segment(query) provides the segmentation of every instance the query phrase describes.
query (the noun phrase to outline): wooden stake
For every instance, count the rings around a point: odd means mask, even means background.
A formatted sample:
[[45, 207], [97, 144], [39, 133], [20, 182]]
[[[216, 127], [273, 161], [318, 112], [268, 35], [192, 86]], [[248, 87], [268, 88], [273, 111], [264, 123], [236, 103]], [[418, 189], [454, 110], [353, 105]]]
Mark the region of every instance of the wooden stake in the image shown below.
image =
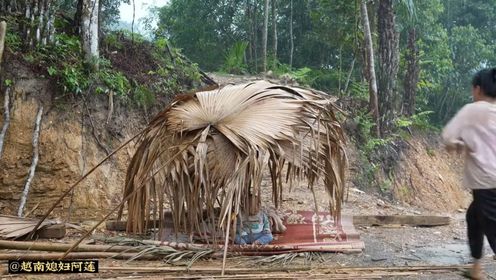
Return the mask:
[[31, 184], [34, 177], [36, 167], [38, 163], [39, 157], [39, 145], [40, 127], [43, 110], [43, 106], [40, 106], [36, 117], [35, 124], [35, 129], [33, 135], [33, 159], [28, 173], [28, 177], [24, 187], [24, 189], [21, 197], [20, 204], [18, 211], [18, 217], [22, 217], [25, 205], [28, 195]]
[[10, 87], [7, 87], [5, 91], [4, 102], [4, 118], [3, 116], [4, 121], [2, 129], [0, 133], [0, 158], [1, 160], [3, 150], [4, 142], [5, 137], [9, 126], [10, 124]]

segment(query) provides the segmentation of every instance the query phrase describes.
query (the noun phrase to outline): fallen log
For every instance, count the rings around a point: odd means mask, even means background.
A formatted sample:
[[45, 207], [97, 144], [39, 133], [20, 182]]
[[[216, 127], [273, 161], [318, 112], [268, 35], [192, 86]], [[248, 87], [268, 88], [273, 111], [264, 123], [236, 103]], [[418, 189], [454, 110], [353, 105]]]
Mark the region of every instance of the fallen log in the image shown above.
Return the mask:
[[35, 129], [33, 135], [33, 156], [32, 163], [29, 170], [28, 175], [21, 198], [19, 207], [18, 212], [18, 217], [22, 217], [25, 205], [29, 191], [31, 183], [33, 179], [38, 162], [39, 158], [39, 145], [40, 127], [43, 110], [43, 106], [40, 106], [35, 121]]
[[419, 226], [423, 226], [427, 227], [449, 225], [451, 220], [450, 221], [450, 217], [444, 216], [430, 216], [398, 215], [385, 216], [383, 215], [373, 215], [369, 216], [353, 216], [353, 225], [370, 226], [397, 225]]

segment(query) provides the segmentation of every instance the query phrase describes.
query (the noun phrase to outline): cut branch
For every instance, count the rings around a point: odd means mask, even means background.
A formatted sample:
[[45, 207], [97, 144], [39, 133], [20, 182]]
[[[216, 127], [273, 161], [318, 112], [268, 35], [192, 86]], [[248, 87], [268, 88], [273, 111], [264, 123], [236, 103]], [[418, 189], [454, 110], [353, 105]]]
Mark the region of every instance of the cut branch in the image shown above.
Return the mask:
[[36, 167], [38, 163], [39, 157], [39, 145], [40, 127], [42, 116], [43, 110], [43, 106], [40, 106], [36, 117], [35, 124], [35, 129], [33, 135], [33, 159], [28, 173], [28, 177], [26, 182], [24, 188], [21, 198], [20, 205], [18, 211], [18, 217], [22, 217], [25, 205], [31, 184], [34, 177]]
[[0, 133], [0, 158], [1, 160], [2, 155], [5, 138], [8, 128], [10, 124], [10, 87], [7, 87], [5, 91], [4, 102], [4, 118], [3, 116], [4, 121], [2, 129]]

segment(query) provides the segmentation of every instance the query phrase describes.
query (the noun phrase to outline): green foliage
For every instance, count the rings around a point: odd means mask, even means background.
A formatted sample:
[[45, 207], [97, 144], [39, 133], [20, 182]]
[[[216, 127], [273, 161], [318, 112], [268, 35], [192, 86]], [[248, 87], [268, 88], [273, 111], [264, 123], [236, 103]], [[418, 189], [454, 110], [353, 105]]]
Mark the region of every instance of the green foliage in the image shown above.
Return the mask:
[[234, 44], [228, 51], [225, 57], [225, 61], [222, 67], [222, 71], [229, 73], [236, 74], [242, 74], [247, 72], [247, 66], [244, 60], [246, 50], [249, 43], [240, 41]]
[[9, 87], [13, 85], [13, 81], [9, 79], [5, 79], [4, 83], [6, 87]]
[[22, 40], [19, 34], [17, 33], [11, 32], [7, 32], [5, 36], [5, 45], [11, 52], [15, 52], [20, 50], [22, 46]]
[[366, 101], [370, 100], [369, 99], [369, 95], [368, 84], [365, 82], [356, 82], [354, 81], [350, 83], [349, 94], [353, 97], [359, 100]]
[[144, 86], [139, 86], [135, 87], [133, 91], [133, 100], [138, 104], [145, 107], [149, 106], [153, 104], [155, 100], [155, 96], [151, 90]]
[[430, 116], [435, 112], [431, 111], [425, 111], [413, 115], [410, 117], [400, 117], [395, 120], [397, 128], [403, 128], [414, 127], [421, 130], [427, 130], [431, 131], [438, 130], [435, 126], [431, 124], [432, 122], [430, 118]]
[[110, 69], [103, 69], [98, 72], [98, 77], [101, 82], [110, 90], [117, 94], [117, 95], [122, 97], [126, 96], [131, 87], [129, 82], [127, 78], [120, 72], [115, 71]]
[[119, 39], [121, 33], [117, 32], [113, 32], [108, 34], [103, 38], [103, 46], [107, 49], [123, 50], [124, 47], [122, 43]]
[[80, 68], [76, 68], [71, 65], [63, 64], [63, 68], [62, 71], [56, 71], [60, 74], [56, 76], [59, 80], [59, 82], [63, 88], [64, 92], [69, 93], [80, 94], [88, 88], [89, 84], [89, 80], [84, 72]]
[[311, 85], [313, 82], [315, 78], [315, 77], [312, 76], [312, 69], [311, 69], [308, 67], [305, 67], [301, 68], [291, 72], [290, 75], [299, 83], [303, 85]]

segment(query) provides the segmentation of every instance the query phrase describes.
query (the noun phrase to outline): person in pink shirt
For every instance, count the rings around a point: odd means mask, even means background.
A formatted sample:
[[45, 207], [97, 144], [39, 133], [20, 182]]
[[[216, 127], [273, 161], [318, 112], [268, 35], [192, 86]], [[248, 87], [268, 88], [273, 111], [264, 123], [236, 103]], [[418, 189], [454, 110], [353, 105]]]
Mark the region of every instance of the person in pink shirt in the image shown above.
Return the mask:
[[473, 200], [468, 209], [466, 215], [469, 246], [474, 263], [469, 276], [473, 279], [482, 279], [482, 270], [480, 260], [483, 255], [484, 236], [486, 236], [494, 253], [496, 253], [496, 68], [482, 70], [475, 74], [472, 83], [472, 93], [474, 102], [466, 105], [451, 119], [442, 132], [442, 139], [448, 151], [457, 151], [465, 153], [464, 183], [466, 187], [472, 190]]

